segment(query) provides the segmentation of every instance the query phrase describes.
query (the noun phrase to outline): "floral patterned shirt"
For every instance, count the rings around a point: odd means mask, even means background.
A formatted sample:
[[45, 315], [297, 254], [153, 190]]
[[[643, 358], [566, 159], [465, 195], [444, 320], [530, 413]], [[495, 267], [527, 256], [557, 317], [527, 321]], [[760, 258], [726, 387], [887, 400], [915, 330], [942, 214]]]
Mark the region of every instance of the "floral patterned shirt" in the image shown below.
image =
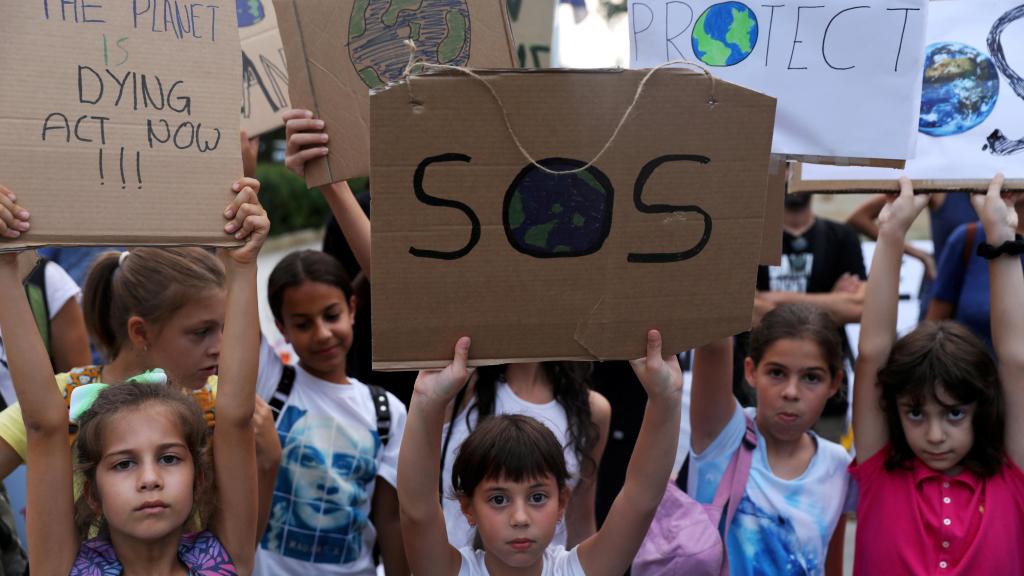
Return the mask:
[[[229, 555], [217, 538], [209, 531], [183, 535], [178, 551], [178, 557], [187, 568], [189, 576], [237, 576], [237, 572]], [[69, 576], [120, 576], [123, 570], [110, 541], [104, 538], [93, 538], [82, 544]]]

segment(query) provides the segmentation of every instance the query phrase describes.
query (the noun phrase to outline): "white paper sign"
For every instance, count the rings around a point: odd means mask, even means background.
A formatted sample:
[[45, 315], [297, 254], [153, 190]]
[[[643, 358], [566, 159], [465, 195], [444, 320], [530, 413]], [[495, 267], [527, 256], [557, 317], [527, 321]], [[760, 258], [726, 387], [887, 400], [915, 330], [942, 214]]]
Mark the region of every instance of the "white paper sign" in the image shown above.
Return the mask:
[[631, 68], [650, 67], [679, 58], [705, 64], [715, 76], [778, 98], [773, 154], [890, 159], [906, 159], [913, 156], [919, 107], [927, 0], [881, 0], [867, 4], [850, 0], [786, 2], [716, 2], [708, 0], [628, 0], [631, 39]]
[[[928, 21], [927, 48], [917, 150], [916, 159], [907, 163], [905, 172], [914, 180], [941, 180], [988, 179], [999, 170], [1011, 179], [1024, 179], [1024, 0], [958, 0], [932, 3]], [[803, 180], [876, 180], [897, 178], [901, 171], [873, 168], [845, 168], [803, 165]]]

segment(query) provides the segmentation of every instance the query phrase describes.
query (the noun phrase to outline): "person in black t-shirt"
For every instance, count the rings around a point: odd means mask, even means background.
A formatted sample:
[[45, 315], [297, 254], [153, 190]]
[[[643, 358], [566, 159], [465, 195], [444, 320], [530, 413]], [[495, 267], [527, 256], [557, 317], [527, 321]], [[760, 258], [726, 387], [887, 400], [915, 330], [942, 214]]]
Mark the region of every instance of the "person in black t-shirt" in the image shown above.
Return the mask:
[[[829, 312], [840, 325], [859, 322], [863, 303], [864, 280], [866, 276], [859, 236], [850, 226], [815, 216], [811, 206], [811, 197], [807, 194], [788, 194], [785, 200], [783, 250], [781, 266], [759, 267], [754, 315], [755, 325], [766, 312], [781, 304], [799, 302], [817, 305]], [[842, 391], [830, 400], [824, 412], [817, 432], [836, 442], [845, 430], [845, 417], [848, 404], [845, 382]], [[744, 405], [752, 405], [754, 396], [743, 376], [742, 364], [747, 352], [748, 333], [736, 337], [734, 391]], [[852, 355], [843, 330], [843, 343], [852, 369]]]

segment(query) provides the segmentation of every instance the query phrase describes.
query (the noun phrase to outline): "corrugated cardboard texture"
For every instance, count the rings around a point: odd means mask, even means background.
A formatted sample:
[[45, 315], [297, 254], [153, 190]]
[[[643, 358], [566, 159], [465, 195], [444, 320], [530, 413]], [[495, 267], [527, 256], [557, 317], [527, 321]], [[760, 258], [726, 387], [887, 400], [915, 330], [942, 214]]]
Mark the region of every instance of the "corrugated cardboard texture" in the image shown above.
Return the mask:
[[0, 90], [0, 177], [32, 214], [32, 230], [14, 242], [0, 242], [0, 249], [42, 245], [235, 244], [223, 231], [222, 211], [232, 197], [230, 185], [241, 174], [238, 96], [240, 77], [239, 42], [234, 13], [235, 3], [214, 0], [195, 5], [168, 0], [172, 17], [165, 21], [162, 3], [92, 0], [85, 2], [4, 2], [0, 7], [0, 75], [6, 79]]
[[288, 91], [288, 79], [285, 53], [277, 26], [277, 20], [271, 0], [238, 0], [237, 10], [243, 62], [242, 67], [242, 127], [251, 137], [277, 129], [283, 125], [282, 116], [289, 108]]
[[[802, 163], [796, 163], [791, 177], [789, 189], [789, 193], [806, 192], [840, 194], [851, 193], [890, 192], [899, 192], [898, 173], [891, 179], [881, 180], [803, 180], [802, 175]], [[967, 180], [944, 180], [918, 179], [913, 181], [915, 191], [987, 190], [990, 180], [977, 179]], [[1024, 190], [1024, 179], [1006, 180], [1003, 186], [1004, 190]]]
[[[312, 110], [326, 122], [330, 153], [327, 158], [312, 161], [306, 165], [306, 183], [311, 187], [369, 175], [369, 87], [399, 80], [409, 60], [409, 50], [403, 41], [411, 37], [417, 44], [417, 55], [429, 63], [488, 68], [509, 68], [514, 66], [514, 52], [504, 0], [422, 0], [419, 9], [400, 9], [403, 3], [386, 0], [274, 0], [280, 31], [289, 65], [289, 90], [293, 107]], [[463, 30], [463, 43], [455, 44], [459, 35], [449, 33], [449, 28]]]
[[[545, 359], [622, 359], [643, 356], [648, 328], [663, 331], [667, 351], [681, 351], [749, 328], [763, 223], [775, 99], [716, 80], [717, 106], [709, 106], [709, 78], [681, 69], [663, 69], [652, 77], [618, 136], [588, 176], [559, 177], [552, 182], [531, 169], [512, 141], [497, 103], [483, 83], [457, 72], [411, 78], [412, 104], [406, 84], [372, 95], [373, 268], [373, 366], [385, 369], [437, 366], [450, 362], [452, 345], [461, 334], [473, 337], [472, 364]], [[538, 159], [564, 158], [586, 163], [604, 146], [632, 100], [645, 71], [480, 71], [500, 96], [523, 146]], [[689, 252], [692, 258], [667, 263], [629, 262], [630, 255]], [[593, 231], [593, 221], [608, 226], [604, 241], [582, 241], [572, 227]], [[468, 214], [451, 203], [461, 202], [479, 219], [479, 241], [467, 251], [472, 233]], [[421, 250], [461, 251], [466, 254], [453, 260], [414, 256]], [[578, 201], [596, 190], [612, 201], [609, 215], [590, 199]], [[523, 248], [545, 252], [548, 257], [535, 257], [512, 247], [510, 236]], [[418, 169], [425, 159], [448, 154], [460, 155]], [[563, 242], [590, 255], [565, 257]], [[665, 212], [641, 213], [636, 202], [645, 207], [672, 206]], [[513, 185], [525, 168], [534, 185]], [[699, 208], [712, 221], [706, 243], [699, 249], [708, 228]], [[420, 196], [433, 205], [418, 201], [415, 180], [422, 178]], [[691, 155], [659, 164], [667, 155]], [[642, 194], [633, 197], [639, 180]]]
[[767, 187], [765, 213], [765, 225], [762, 239], [760, 265], [777, 266], [781, 265], [783, 246], [783, 228], [782, 224], [784, 209], [784, 200], [786, 192], [787, 163], [781, 155], [772, 155], [767, 180]]

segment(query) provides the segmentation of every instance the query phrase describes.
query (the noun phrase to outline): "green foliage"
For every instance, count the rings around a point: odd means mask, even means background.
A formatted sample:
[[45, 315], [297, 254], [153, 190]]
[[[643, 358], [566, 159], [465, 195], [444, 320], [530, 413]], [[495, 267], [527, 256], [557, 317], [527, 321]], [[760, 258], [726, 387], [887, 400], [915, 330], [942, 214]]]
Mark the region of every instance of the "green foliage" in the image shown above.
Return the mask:
[[606, 19], [609, 19], [617, 14], [627, 12], [627, 4], [622, 0], [600, 0], [601, 7], [605, 12]]
[[305, 182], [281, 164], [262, 163], [257, 166], [256, 177], [261, 183], [260, 200], [267, 211], [271, 222], [270, 236], [274, 236], [304, 229], [317, 229], [324, 225], [330, 212], [326, 201], [319, 191], [307, 189]]

